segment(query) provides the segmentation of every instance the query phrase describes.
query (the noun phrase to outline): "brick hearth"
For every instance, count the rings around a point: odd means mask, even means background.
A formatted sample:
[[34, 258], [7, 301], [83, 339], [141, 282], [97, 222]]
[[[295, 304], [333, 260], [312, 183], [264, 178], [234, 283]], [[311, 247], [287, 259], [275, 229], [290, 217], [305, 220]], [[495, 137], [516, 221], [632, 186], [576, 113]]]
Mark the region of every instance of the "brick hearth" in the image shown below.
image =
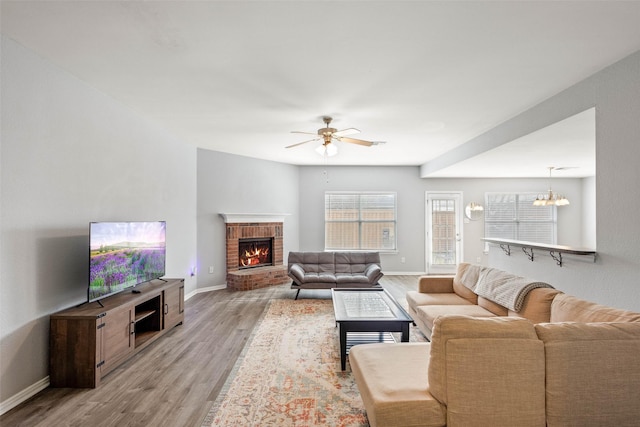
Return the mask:
[[[283, 284], [290, 280], [287, 275], [287, 268], [283, 263], [283, 222], [226, 222], [226, 246], [227, 288], [243, 291]], [[272, 259], [273, 265], [243, 269], [239, 269], [238, 260], [239, 239], [246, 239], [249, 238], [272, 238]]]
[[285, 283], [291, 280], [287, 275], [287, 267], [283, 265], [277, 266], [268, 266], [252, 268], [252, 269], [228, 272], [227, 277], [227, 287], [231, 289], [242, 291], [249, 290], [258, 289]]

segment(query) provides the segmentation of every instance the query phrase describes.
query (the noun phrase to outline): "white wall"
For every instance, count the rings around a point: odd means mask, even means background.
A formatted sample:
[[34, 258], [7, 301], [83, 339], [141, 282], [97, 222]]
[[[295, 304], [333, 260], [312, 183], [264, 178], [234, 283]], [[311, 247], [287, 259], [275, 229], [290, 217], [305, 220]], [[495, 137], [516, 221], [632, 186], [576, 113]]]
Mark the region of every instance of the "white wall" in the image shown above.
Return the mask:
[[[298, 168], [292, 165], [217, 152], [198, 148], [197, 170], [198, 262], [198, 288], [226, 285], [226, 232], [224, 220], [219, 213], [267, 213], [288, 214], [284, 220], [283, 239], [284, 261], [286, 263], [288, 251], [298, 251], [299, 239], [299, 201]], [[214, 266], [214, 273], [209, 275], [208, 270], [210, 266]]]
[[[419, 176], [419, 167], [411, 166], [381, 167], [345, 166], [301, 166], [300, 171], [300, 249], [309, 251], [324, 250], [324, 191], [397, 191], [397, 234], [398, 252], [393, 254], [381, 253], [381, 261], [385, 272], [402, 272], [419, 273], [425, 271], [425, 191], [463, 191], [463, 205], [472, 201], [484, 203], [484, 192], [540, 192], [548, 189], [548, 179], [424, 179]], [[574, 220], [582, 217], [582, 179], [561, 179], [554, 181], [554, 188], [566, 195], [572, 203], [558, 212], [558, 243], [566, 245], [581, 245], [581, 220]], [[476, 262], [478, 258], [485, 264], [484, 244], [480, 239], [485, 236], [483, 220], [463, 223], [464, 252], [463, 259], [467, 262]], [[325, 179], [325, 169], [329, 180]], [[405, 263], [400, 262], [405, 257]]]
[[[301, 206], [300, 225], [300, 249], [306, 251], [324, 250], [324, 191], [388, 191], [397, 193], [397, 201], [398, 223], [397, 228], [398, 254], [381, 254], [381, 261], [384, 271], [424, 271], [424, 198], [423, 187], [418, 176], [419, 167], [386, 167], [382, 168], [358, 166], [349, 167], [345, 166], [324, 167], [316, 166], [302, 166], [300, 170], [300, 202]], [[400, 257], [405, 257], [406, 263], [400, 264]]]
[[2, 41], [1, 157], [0, 338], [0, 401], [5, 411], [15, 395], [36, 384], [46, 385], [48, 370], [49, 313], [87, 301], [88, 263], [88, 227], [90, 221], [131, 220], [167, 220], [167, 277], [186, 277], [186, 292], [196, 289], [195, 279], [188, 275], [196, 260], [196, 149], [175, 140], [165, 132], [111, 99], [3, 36]]
[[585, 248], [597, 248], [596, 219], [596, 177], [583, 178], [583, 190], [582, 194], [583, 206], [587, 207], [583, 209], [582, 226], [582, 239], [581, 246]]
[[[519, 274], [547, 281], [565, 292], [604, 304], [640, 311], [640, 294], [638, 290], [640, 267], [640, 224], [637, 219], [640, 208], [640, 199], [637, 188], [640, 181], [640, 170], [638, 163], [640, 156], [640, 51], [573, 86], [515, 118], [502, 124], [499, 131], [519, 136], [525, 129], [522, 124], [528, 122], [543, 122], [549, 124], [591, 107], [596, 106], [596, 175], [595, 192], [585, 189], [585, 198], [595, 195], [596, 203], [595, 221], [596, 225], [597, 262], [567, 255], [563, 267], [558, 267], [548, 256], [542, 255], [533, 263], [520, 256], [505, 257], [495, 246], [490, 252], [490, 265]], [[593, 239], [587, 235], [585, 243], [589, 244]]]

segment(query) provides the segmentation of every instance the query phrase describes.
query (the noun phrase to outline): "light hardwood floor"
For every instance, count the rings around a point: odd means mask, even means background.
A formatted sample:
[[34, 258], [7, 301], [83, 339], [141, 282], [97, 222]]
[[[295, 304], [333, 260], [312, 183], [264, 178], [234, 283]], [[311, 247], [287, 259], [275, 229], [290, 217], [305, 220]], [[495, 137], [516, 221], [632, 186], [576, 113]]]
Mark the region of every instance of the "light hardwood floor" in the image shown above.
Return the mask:
[[[288, 284], [250, 291], [236, 291], [222, 290], [198, 294], [186, 301], [184, 323], [105, 377], [97, 389], [49, 388], [0, 417], [0, 427], [24, 426], [35, 427], [43, 426], [172, 426], [199, 426], [218, 395], [255, 325], [269, 300], [277, 298], [294, 298], [295, 293]], [[384, 276], [381, 285], [406, 307], [405, 291], [417, 288], [418, 276]], [[330, 290], [306, 291], [302, 290], [299, 298], [330, 298]]]

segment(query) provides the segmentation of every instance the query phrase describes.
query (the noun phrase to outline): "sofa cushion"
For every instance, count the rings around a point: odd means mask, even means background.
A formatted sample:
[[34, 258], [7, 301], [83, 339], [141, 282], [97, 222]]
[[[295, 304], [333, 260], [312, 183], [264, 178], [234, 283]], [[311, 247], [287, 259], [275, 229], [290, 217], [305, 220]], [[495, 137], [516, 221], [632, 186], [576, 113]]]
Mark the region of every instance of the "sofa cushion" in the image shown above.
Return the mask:
[[335, 280], [338, 285], [353, 284], [363, 284], [369, 286], [371, 285], [369, 278], [365, 275], [361, 273], [362, 274], [352, 273], [335, 273]]
[[303, 283], [336, 283], [336, 275], [329, 273], [324, 273], [305, 273]]
[[464, 316], [442, 316], [435, 320], [432, 338], [429, 368], [430, 391], [435, 398], [447, 405], [447, 426], [545, 426], [545, 408], [544, 345], [537, 337], [532, 323], [524, 319], [507, 317], [475, 318]]
[[628, 322], [624, 323], [552, 323], [535, 325], [535, 330], [545, 345], [547, 386], [546, 391], [547, 419], [548, 426], [637, 426], [640, 419], [640, 405], [638, 405], [638, 394], [640, 390], [640, 371], [638, 367], [638, 354], [640, 354], [640, 323]]
[[425, 293], [454, 293], [453, 282], [454, 276], [446, 275], [427, 275], [419, 278], [418, 285], [418, 292]]
[[484, 297], [517, 312], [521, 310], [525, 299], [527, 295], [532, 289], [541, 288], [554, 288], [546, 283], [519, 276], [494, 268], [485, 268], [481, 273], [477, 284], [473, 290], [477, 295]]
[[[415, 311], [420, 320], [433, 332], [434, 323], [437, 318], [444, 315], [461, 315], [475, 317], [494, 317], [495, 315], [489, 311], [477, 305], [470, 304], [468, 305], [437, 305], [421, 306], [415, 307]], [[424, 335], [427, 335], [426, 330]]]
[[452, 339], [469, 338], [533, 339], [538, 341], [538, 337], [531, 323], [524, 319], [505, 317], [480, 318], [458, 315], [441, 316], [435, 320], [432, 331], [430, 370], [429, 375], [432, 394], [438, 399], [446, 403], [447, 398], [446, 381], [446, 349], [447, 341]]
[[375, 252], [335, 252], [335, 272], [338, 273], [364, 274], [365, 270], [369, 264], [380, 264], [380, 260], [379, 253]]
[[296, 264], [300, 265], [306, 274], [309, 273], [328, 273], [332, 274], [335, 273], [334, 253], [330, 252], [289, 252], [288, 262], [289, 266]]
[[447, 346], [447, 426], [526, 427], [545, 427], [545, 408], [544, 347], [540, 340], [488, 338], [486, 339], [460, 339], [450, 340]]
[[335, 268], [337, 273], [358, 273], [362, 274], [364, 271], [366, 266], [364, 253], [343, 253], [339, 252], [335, 254]]
[[407, 291], [406, 296], [407, 302], [410, 307], [417, 307], [423, 305], [472, 305], [469, 301], [461, 297], [455, 293], [423, 293], [416, 291]]
[[403, 426], [445, 426], [445, 407], [435, 399], [429, 392], [428, 370], [429, 362], [429, 343], [399, 343], [397, 344], [374, 344], [358, 345], [351, 348], [349, 356], [349, 362], [367, 412], [369, 423], [372, 427]]
[[473, 290], [477, 283], [484, 268], [483, 266], [476, 264], [463, 263], [459, 263], [457, 269], [454, 280], [460, 284], [472, 290]]
[[455, 293], [466, 299], [473, 304], [477, 304], [477, 295], [472, 291], [473, 286], [477, 281], [482, 270], [481, 266], [464, 263], [460, 263], [458, 266], [457, 272], [453, 280], [453, 288]]
[[640, 322], [640, 313], [633, 312], [609, 307], [580, 299], [571, 295], [563, 294], [559, 294], [553, 300], [551, 305], [550, 322], [554, 323], [561, 322]]
[[530, 291], [525, 299], [521, 310], [517, 312], [509, 310], [508, 315], [526, 318], [534, 323], [545, 323], [550, 321], [551, 311], [551, 304], [557, 294], [562, 293], [559, 290], [551, 288], [538, 288]]
[[495, 302], [480, 296], [478, 296], [478, 305], [483, 308], [489, 311], [497, 316], [508, 316], [508, 309]]

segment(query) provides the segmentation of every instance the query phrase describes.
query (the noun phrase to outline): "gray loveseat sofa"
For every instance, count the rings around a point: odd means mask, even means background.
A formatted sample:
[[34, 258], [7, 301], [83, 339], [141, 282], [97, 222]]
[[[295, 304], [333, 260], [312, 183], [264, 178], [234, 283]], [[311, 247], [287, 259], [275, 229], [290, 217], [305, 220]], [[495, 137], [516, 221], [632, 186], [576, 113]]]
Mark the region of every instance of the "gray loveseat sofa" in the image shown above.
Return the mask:
[[380, 286], [378, 282], [383, 275], [381, 269], [379, 252], [290, 252], [288, 258], [288, 275], [293, 281], [290, 288], [298, 290], [295, 298], [297, 299], [301, 289], [318, 289], [372, 287]]

